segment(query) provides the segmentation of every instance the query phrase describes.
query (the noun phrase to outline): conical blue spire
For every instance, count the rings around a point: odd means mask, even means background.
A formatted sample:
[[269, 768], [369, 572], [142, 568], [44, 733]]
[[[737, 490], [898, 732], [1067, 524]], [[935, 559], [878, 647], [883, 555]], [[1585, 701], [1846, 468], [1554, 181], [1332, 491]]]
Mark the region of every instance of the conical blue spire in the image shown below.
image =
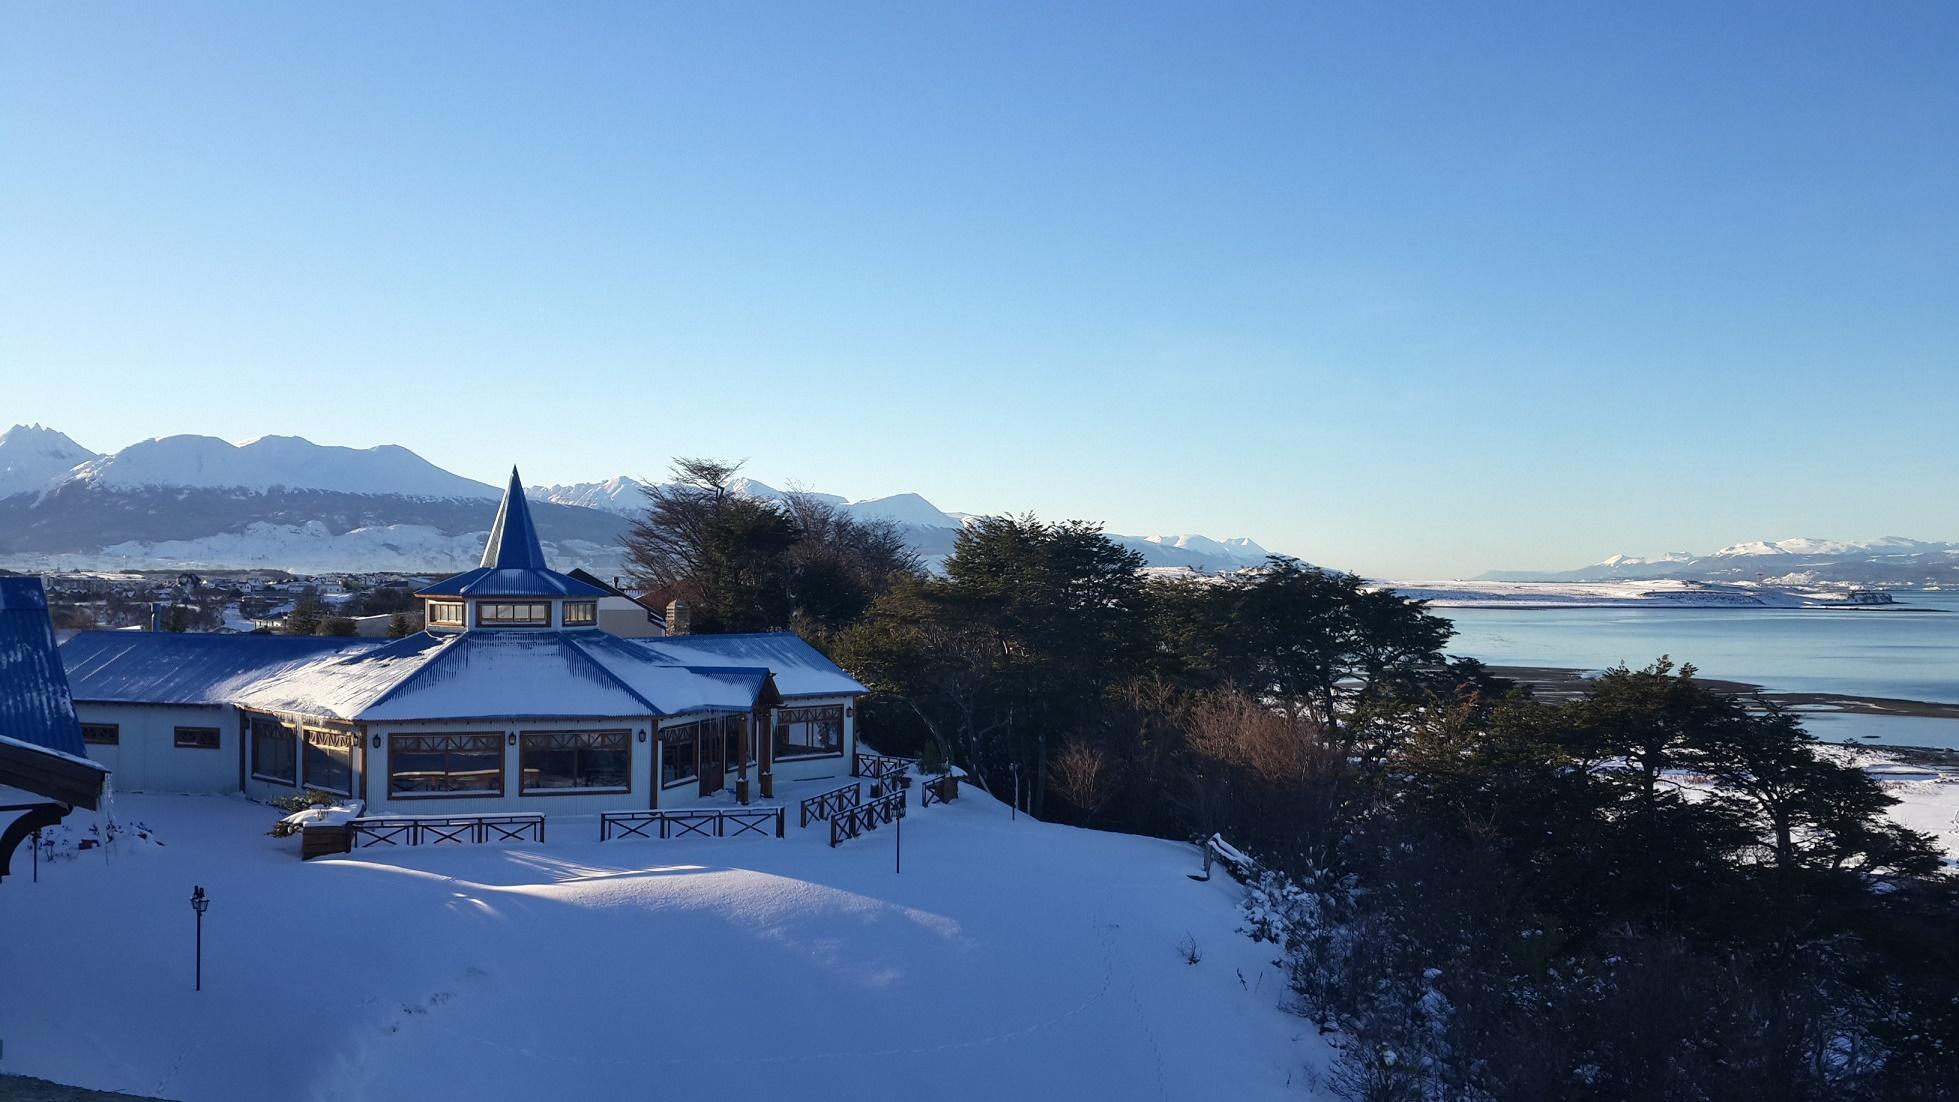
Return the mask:
[[544, 557], [517, 468], [513, 466], [509, 484], [492, 526], [480, 566], [484, 568], [542, 570], [547, 569]]

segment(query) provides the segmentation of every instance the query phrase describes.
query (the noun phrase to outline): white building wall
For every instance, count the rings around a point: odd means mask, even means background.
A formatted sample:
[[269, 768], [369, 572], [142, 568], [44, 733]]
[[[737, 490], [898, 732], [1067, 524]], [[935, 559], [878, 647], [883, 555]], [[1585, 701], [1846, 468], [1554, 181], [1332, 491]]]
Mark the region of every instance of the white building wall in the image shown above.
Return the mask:
[[[597, 814], [602, 811], [645, 809], [651, 807], [656, 773], [656, 721], [650, 716], [597, 719], [509, 719], [493, 721], [449, 721], [366, 724], [364, 753], [368, 768], [364, 795], [370, 814], [425, 815], [489, 813], [534, 813], [548, 816]], [[394, 796], [389, 793], [389, 735], [493, 733], [503, 736], [503, 796]], [[630, 732], [630, 790], [622, 793], [520, 792], [521, 734], [526, 731], [578, 731], [582, 730], [626, 730]]]
[[615, 636], [631, 638], [656, 637], [664, 635], [664, 630], [660, 623], [649, 618], [649, 612], [645, 607], [628, 598], [612, 596], [599, 598], [597, 612], [599, 629]]
[[[189, 793], [238, 793], [241, 743], [237, 711], [228, 705], [200, 706], [89, 703], [77, 701], [76, 710], [82, 724], [117, 724], [119, 742], [115, 745], [87, 744], [88, 757], [110, 768], [116, 790], [124, 792]], [[218, 749], [185, 748], [175, 746], [175, 731], [178, 726], [216, 728], [220, 735]]]

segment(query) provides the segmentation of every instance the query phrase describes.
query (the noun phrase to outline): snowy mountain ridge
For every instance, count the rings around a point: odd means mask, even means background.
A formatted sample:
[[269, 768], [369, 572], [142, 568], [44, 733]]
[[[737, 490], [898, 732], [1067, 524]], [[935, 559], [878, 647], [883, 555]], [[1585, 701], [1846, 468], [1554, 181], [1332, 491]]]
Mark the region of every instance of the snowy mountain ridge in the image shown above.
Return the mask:
[[[110, 453], [93, 452], [56, 430], [32, 424], [0, 433], [0, 566], [39, 570], [156, 568], [428, 571], [461, 568], [477, 556], [498, 487], [451, 473], [399, 444], [359, 448], [317, 444], [299, 436], [268, 436], [237, 443], [202, 435], [159, 436]], [[603, 481], [528, 487], [545, 543], [564, 567], [580, 566], [604, 576], [620, 572], [620, 538], [645, 503], [643, 482], [624, 475]], [[942, 510], [918, 493], [908, 492], [854, 500], [831, 494], [811, 493], [856, 518], [893, 521], [928, 565], [943, 561], [972, 515]], [[1222, 571], [1262, 562], [1266, 551], [1247, 538], [1218, 540], [1196, 535], [1110, 536], [1143, 555], [1148, 565]], [[756, 498], [781, 499], [785, 491], [742, 477], [735, 489]]]
[[1619, 554], [1573, 570], [1531, 571], [1507, 570], [1486, 572], [1476, 580], [1502, 582], [1581, 582], [1672, 579], [1714, 581], [1746, 581], [1796, 585], [1830, 584], [1907, 586], [1959, 584], [1959, 543], [1917, 540], [1893, 535], [1866, 539], [1841, 540], [1807, 537], [1739, 542], [1704, 555], [1681, 551], [1648, 557]]

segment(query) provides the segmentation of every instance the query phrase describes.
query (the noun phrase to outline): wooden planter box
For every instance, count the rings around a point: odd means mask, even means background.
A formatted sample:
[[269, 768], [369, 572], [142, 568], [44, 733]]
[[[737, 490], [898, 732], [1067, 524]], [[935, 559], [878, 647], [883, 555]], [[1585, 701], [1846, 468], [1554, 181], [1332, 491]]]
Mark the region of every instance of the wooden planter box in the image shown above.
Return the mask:
[[302, 860], [309, 860], [317, 857], [352, 852], [352, 832], [350, 826], [340, 825], [310, 826], [304, 827], [301, 832], [302, 842]]

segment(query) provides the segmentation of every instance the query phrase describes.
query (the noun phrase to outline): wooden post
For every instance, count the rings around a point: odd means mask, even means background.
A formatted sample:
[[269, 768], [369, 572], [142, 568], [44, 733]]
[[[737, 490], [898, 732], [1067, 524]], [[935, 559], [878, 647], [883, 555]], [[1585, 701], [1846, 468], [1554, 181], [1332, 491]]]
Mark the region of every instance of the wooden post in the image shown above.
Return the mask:
[[758, 768], [762, 799], [773, 799], [773, 749], [772, 726], [767, 708], [757, 708], [754, 714], [757, 730], [756, 738], [757, 742]]

